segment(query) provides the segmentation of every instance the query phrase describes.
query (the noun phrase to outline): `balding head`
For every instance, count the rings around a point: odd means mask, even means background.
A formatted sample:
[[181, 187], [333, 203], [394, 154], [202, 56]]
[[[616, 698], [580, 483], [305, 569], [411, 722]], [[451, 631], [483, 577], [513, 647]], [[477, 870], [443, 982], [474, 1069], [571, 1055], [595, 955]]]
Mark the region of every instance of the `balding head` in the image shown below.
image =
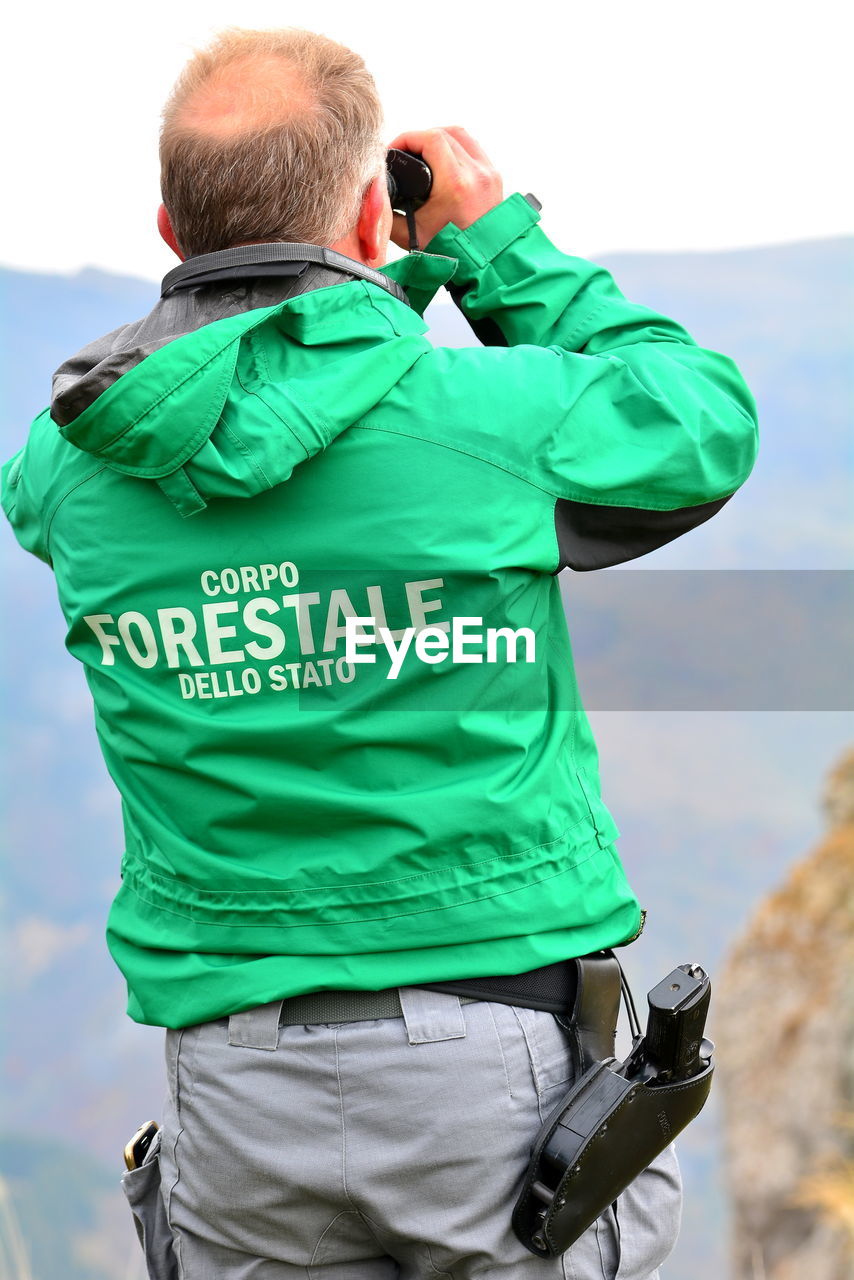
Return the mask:
[[205, 59], [204, 74], [190, 75], [193, 64], [184, 72], [188, 82], [182, 94], [176, 88], [172, 101], [171, 120], [173, 127], [219, 138], [276, 127], [296, 116], [318, 112], [317, 94], [306, 73], [287, 56], [260, 52], [242, 51], [242, 39], [235, 49], [236, 57], [227, 61]]
[[366, 188], [382, 167], [384, 152], [380, 135], [382, 117], [374, 83], [359, 57], [333, 41], [309, 32], [291, 29], [265, 32], [231, 30], [221, 34], [210, 47], [196, 54], [184, 70], [164, 110], [161, 140], [162, 193], [177, 241], [186, 257], [240, 244], [295, 240], [330, 246], [354, 227]]

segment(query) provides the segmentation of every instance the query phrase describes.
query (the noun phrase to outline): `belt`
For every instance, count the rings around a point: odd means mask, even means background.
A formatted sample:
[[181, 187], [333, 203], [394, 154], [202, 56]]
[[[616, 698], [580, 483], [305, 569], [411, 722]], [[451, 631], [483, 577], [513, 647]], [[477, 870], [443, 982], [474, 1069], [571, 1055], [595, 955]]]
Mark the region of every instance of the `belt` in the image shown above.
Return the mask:
[[[445, 984], [420, 984], [423, 988], [457, 995], [462, 1003], [484, 1000], [553, 1012], [567, 1033], [569, 1051], [575, 1075], [579, 1076], [594, 1064], [614, 1057], [616, 1028], [624, 980], [618, 960], [610, 949], [544, 967], [521, 975], [453, 981]], [[278, 1022], [284, 1026], [352, 1022], [403, 1016], [398, 988], [377, 991], [322, 991], [283, 999]]]
[[[343, 1023], [388, 1018], [403, 1017], [403, 1012], [397, 987], [378, 991], [338, 990], [322, 991], [284, 999], [279, 1020], [280, 1025], [287, 1026], [318, 1023]], [[475, 997], [460, 997], [462, 1003], [472, 1002]]]
[[[425, 989], [456, 995], [466, 1003], [480, 1000], [515, 1005], [565, 1015], [573, 1008], [577, 990], [577, 961], [567, 960], [538, 968], [523, 974], [450, 981], [436, 984], [419, 984]], [[279, 1023], [284, 1026], [317, 1023], [349, 1022], [404, 1016], [397, 987], [378, 991], [338, 990], [313, 992], [283, 1000]]]

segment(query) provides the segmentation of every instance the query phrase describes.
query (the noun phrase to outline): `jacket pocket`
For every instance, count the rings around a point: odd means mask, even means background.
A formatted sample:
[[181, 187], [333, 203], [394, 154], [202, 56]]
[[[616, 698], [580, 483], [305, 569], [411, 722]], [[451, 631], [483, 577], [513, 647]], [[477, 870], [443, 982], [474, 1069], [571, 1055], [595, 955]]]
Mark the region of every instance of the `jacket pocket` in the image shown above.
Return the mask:
[[173, 1245], [173, 1239], [161, 1193], [159, 1155], [162, 1131], [158, 1131], [142, 1165], [136, 1169], [125, 1172], [121, 1180], [123, 1190], [132, 1212], [137, 1233], [144, 1254], [149, 1280], [180, 1280]]

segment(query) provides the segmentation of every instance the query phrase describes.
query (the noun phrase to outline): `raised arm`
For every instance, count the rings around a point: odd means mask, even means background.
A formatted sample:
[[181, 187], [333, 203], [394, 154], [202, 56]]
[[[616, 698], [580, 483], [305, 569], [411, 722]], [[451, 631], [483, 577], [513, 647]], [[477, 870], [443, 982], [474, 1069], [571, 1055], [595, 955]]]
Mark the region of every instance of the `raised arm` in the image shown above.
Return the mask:
[[[560, 251], [539, 228], [539, 211], [521, 194], [501, 199], [500, 178], [489, 179], [489, 161], [462, 129], [405, 135], [395, 145], [421, 151], [434, 170], [435, 196], [418, 212], [420, 232], [431, 235], [427, 250], [458, 259], [451, 292], [482, 341], [491, 346], [532, 346], [546, 350], [509, 359], [508, 375], [529, 385], [528, 411], [518, 428], [518, 446], [535, 461], [538, 481], [558, 498], [555, 517], [562, 564], [581, 570], [605, 567], [643, 555], [712, 517], [745, 480], [757, 454], [756, 404], [732, 358], [701, 347], [678, 322], [625, 298], [607, 269]], [[460, 223], [448, 216], [457, 204]]]

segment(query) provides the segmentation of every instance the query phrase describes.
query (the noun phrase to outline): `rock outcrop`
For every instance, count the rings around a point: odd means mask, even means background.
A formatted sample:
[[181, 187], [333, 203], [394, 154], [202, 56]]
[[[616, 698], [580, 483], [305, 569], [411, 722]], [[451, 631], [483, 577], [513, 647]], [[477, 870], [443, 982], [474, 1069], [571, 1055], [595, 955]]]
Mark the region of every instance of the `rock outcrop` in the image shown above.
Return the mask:
[[730, 955], [717, 995], [718, 1072], [726, 1119], [726, 1167], [733, 1211], [733, 1280], [850, 1280], [854, 1273], [854, 808], [854, 750], [850, 751], [830, 775], [823, 800], [829, 828], [819, 845], [793, 868], [785, 882], [761, 906]]

